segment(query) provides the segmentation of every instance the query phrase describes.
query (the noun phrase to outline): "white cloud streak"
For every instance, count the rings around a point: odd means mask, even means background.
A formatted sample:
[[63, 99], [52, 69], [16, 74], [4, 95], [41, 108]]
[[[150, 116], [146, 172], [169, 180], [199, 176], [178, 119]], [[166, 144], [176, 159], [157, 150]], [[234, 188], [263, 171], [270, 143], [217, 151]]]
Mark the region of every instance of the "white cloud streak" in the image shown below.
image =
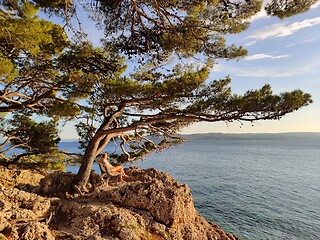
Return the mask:
[[265, 28], [264, 29], [253, 32], [253, 34], [247, 37], [247, 39], [251, 39], [258, 40], [258, 39], [262, 40], [270, 38], [274, 38], [288, 36], [293, 34], [296, 32], [308, 27], [312, 27], [312, 26], [320, 24], [320, 17], [316, 17], [318, 18], [308, 19], [304, 20], [300, 22], [295, 22], [287, 26], [283, 23], [275, 24]]
[[264, 19], [269, 17], [271, 17], [267, 15], [266, 11], [262, 8], [262, 10], [255, 15], [250, 19], [250, 23], [251, 22], [261, 19]]
[[316, 8], [320, 6], [320, 1], [318, 1], [309, 8], [313, 9]]
[[312, 74], [318, 72], [319, 68], [319, 64], [318, 63], [314, 63], [307, 66], [306, 65], [293, 67], [293, 66], [285, 68], [278, 68], [262, 67], [240, 68], [228, 68], [230, 75], [245, 77], [262, 78], [266, 77], [267, 78], [280, 78], [285, 77], [302, 76], [308, 74]]
[[245, 46], [250, 46], [254, 45], [257, 41], [251, 41], [247, 43], [246, 42]]
[[289, 55], [280, 55], [276, 56], [268, 54], [253, 54], [255, 55], [248, 56], [243, 60], [251, 61], [265, 59], [275, 59], [288, 58], [291, 56]]
[[316, 38], [313, 38], [305, 40], [305, 43], [315, 42], [317, 39]]
[[317, 57], [310, 59], [302, 64], [299, 63], [295, 64], [276, 65], [274, 64], [270, 65], [264, 64], [256, 66], [250, 63], [251, 65], [238, 63], [235, 65], [228, 62], [222, 62], [215, 66], [218, 67], [213, 69], [212, 68], [212, 72], [218, 73], [224, 75], [228, 74], [234, 77], [234, 76], [254, 78], [274, 78], [295, 77], [300, 76], [304, 77], [306, 75], [315, 74], [319, 74], [320, 64], [320, 58], [318, 55]]

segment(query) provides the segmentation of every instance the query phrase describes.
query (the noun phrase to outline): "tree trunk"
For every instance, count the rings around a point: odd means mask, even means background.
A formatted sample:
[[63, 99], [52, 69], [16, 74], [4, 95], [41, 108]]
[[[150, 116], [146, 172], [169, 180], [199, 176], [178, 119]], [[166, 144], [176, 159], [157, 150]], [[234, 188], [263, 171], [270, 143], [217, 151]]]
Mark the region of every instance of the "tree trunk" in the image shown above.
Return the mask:
[[[84, 189], [87, 184], [89, 180], [93, 164], [94, 161], [96, 157], [103, 149], [109, 142], [112, 137], [112, 135], [107, 135], [107, 136], [101, 132], [97, 132], [90, 142], [89, 143], [84, 156], [80, 167], [76, 177], [75, 180], [74, 184], [83, 189]], [[99, 145], [103, 142], [103, 146]]]
[[89, 144], [84, 156], [80, 167], [76, 177], [75, 180], [75, 185], [80, 186], [78, 187], [84, 188], [88, 182], [93, 164], [95, 158], [97, 154], [97, 151], [96, 151], [98, 143], [96, 142], [92, 142], [92, 140]]
[[104, 148], [115, 134], [105, 132], [110, 127], [114, 120], [124, 112], [125, 107], [124, 105], [119, 107], [117, 111], [107, 118], [106, 118], [97, 131], [94, 136], [90, 141], [86, 150], [79, 170], [75, 179], [74, 184], [81, 189], [85, 189], [86, 186], [89, 180], [94, 160], [96, 157]]

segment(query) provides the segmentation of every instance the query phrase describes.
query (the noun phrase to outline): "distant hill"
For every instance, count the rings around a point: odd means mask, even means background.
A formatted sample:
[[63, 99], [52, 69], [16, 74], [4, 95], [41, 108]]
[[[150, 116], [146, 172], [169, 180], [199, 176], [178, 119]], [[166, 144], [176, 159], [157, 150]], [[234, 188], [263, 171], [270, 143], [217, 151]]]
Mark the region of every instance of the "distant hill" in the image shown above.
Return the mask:
[[286, 133], [243, 133], [239, 134], [227, 133], [213, 133], [195, 134], [191, 134], [183, 135], [185, 138], [193, 140], [211, 140], [216, 139], [214, 140], [222, 139], [220, 140], [227, 139], [246, 139], [248, 140], [261, 139], [311, 139], [320, 140], [320, 132], [290, 132]]

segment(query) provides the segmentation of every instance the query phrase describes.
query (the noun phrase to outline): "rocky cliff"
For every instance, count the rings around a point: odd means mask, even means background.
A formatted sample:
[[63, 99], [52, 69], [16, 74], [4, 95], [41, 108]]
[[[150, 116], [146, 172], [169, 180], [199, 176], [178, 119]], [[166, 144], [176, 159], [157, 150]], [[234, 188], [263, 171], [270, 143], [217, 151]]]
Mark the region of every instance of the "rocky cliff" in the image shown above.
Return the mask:
[[39, 187], [28, 187], [21, 191], [21, 185], [16, 188], [0, 184], [0, 238], [15, 239], [111, 239], [131, 240], [150, 239], [160, 240], [165, 239], [188, 239], [192, 240], [209, 239], [238, 239], [237, 237], [225, 232], [216, 224], [207, 222], [195, 209], [190, 190], [187, 186], [179, 183], [167, 174], [154, 169], [143, 170], [136, 168], [130, 168], [125, 171], [130, 177], [123, 183], [116, 185], [113, 181], [109, 186], [105, 185], [100, 176], [94, 173], [92, 175], [90, 192], [82, 195], [78, 194], [71, 195], [67, 191], [74, 176], [70, 173], [56, 172], [41, 179]]

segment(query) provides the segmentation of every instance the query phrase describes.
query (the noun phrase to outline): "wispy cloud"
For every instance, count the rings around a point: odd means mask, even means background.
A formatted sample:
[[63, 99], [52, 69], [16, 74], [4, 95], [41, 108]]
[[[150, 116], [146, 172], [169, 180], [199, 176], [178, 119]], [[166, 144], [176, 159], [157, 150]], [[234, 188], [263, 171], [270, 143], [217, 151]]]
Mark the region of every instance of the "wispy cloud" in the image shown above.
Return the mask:
[[230, 68], [228, 69], [230, 74], [235, 76], [248, 77], [261, 78], [265, 77], [270, 78], [291, 77], [295, 76], [299, 76], [307, 74], [311, 74], [317, 72], [319, 68], [319, 64], [318, 63], [314, 63], [314, 64], [292, 67], [283, 68], [267, 67], [262, 67], [240, 68]]
[[310, 38], [312, 39], [308, 39], [303, 42], [307, 43], [314, 42], [318, 39], [314, 38]]
[[316, 8], [320, 6], [320, 1], [318, 1], [309, 8], [313, 9]]
[[248, 56], [243, 60], [251, 61], [265, 59], [275, 59], [288, 58], [291, 56], [289, 55], [276, 55], [278, 56], [267, 54], [253, 54], [255, 55]]
[[306, 44], [315, 42], [319, 40], [319, 38], [317, 35], [316, 37], [304, 40], [305, 41], [301, 42], [291, 43], [284, 46], [287, 48], [288, 48], [299, 45], [300, 44]]
[[261, 78], [266, 77], [270, 78], [287, 77], [291, 76], [292, 72], [279, 72], [273, 69], [261, 68], [252, 68], [242, 69], [236, 68], [231, 70], [231, 75], [233, 75], [243, 77], [248, 77]]
[[[277, 64], [265, 64], [265, 63], [257, 65], [253, 63], [249, 63], [241, 64], [241, 62], [237, 63], [231, 63], [227, 61], [219, 62], [219, 67], [213, 70], [213, 72], [218, 73], [222, 75], [226, 73], [232, 76], [246, 77], [253, 78], [279, 78], [290, 77], [305, 76], [311, 74], [315, 74], [319, 73], [320, 65], [320, 57], [318, 55], [314, 57], [302, 62], [294, 62], [279, 65]], [[258, 61], [257, 63], [262, 63]]]
[[247, 43], [246, 42], [245, 46], [250, 46], [254, 45], [257, 41], [251, 41]]
[[211, 68], [212, 72], [218, 72], [226, 70], [224, 69], [224, 65], [221, 63], [217, 63], [219, 64], [213, 64], [215, 65]]
[[316, 17], [318, 18], [308, 19], [304, 20], [300, 22], [295, 22], [287, 26], [283, 23], [275, 24], [267, 27], [261, 30], [256, 31], [251, 35], [246, 38], [249, 39], [258, 39], [265, 40], [263, 39], [282, 37], [290, 35], [305, 28], [314, 26], [315, 25], [320, 24], [320, 17]]
[[256, 20], [267, 18], [269, 17], [264, 9], [263, 9], [255, 15], [250, 19], [250, 22], [252, 22]]
[[295, 43], [292, 43], [285, 45], [286, 48], [288, 48], [298, 45]]

